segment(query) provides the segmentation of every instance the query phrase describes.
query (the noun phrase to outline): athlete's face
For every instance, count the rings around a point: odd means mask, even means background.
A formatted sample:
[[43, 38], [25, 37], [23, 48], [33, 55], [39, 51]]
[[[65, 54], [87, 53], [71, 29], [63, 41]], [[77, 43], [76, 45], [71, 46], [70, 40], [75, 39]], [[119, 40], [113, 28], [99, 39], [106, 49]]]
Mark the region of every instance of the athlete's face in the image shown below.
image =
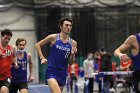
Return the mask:
[[89, 54], [88, 54], [87, 58], [90, 59], [94, 58], [93, 57], [93, 54], [91, 53]]
[[8, 44], [11, 38], [11, 36], [9, 35], [5, 35], [1, 37], [1, 43], [5, 46]]
[[60, 26], [62, 32], [67, 33], [65, 34], [69, 34], [72, 28], [72, 23], [69, 21], [64, 21], [62, 26]]
[[22, 41], [18, 43], [18, 47], [20, 50], [24, 50], [26, 43], [25, 41]]

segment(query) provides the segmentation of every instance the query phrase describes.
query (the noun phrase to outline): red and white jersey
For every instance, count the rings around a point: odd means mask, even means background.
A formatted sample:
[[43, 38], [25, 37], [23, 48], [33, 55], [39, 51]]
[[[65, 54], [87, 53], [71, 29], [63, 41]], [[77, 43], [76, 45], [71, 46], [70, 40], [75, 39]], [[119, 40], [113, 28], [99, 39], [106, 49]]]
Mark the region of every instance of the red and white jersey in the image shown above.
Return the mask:
[[2, 55], [0, 57], [0, 80], [3, 80], [7, 78], [7, 77], [11, 77], [11, 68], [12, 58], [13, 50], [11, 46], [9, 45], [8, 44], [4, 50], [0, 45], [0, 53], [2, 53]]
[[[128, 62], [122, 62], [121, 60], [120, 64], [123, 68], [126, 67], [130, 66], [131, 64], [131, 60], [126, 61]], [[128, 69], [124, 70], [124, 71], [128, 71], [126, 70]]]

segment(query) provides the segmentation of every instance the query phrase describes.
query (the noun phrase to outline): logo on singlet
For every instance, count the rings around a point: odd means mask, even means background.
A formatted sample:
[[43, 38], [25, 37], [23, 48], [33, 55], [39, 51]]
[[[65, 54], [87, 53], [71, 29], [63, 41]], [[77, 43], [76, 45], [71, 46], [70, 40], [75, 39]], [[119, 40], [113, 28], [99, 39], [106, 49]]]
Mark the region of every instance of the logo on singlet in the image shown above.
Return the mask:
[[1, 52], [1, 56], [2, 58], [6, 58], [6, 57], [11, 55], [11, 51], [7, 49], [2, 51]]
[[6, 50], [6, 56], [10, 56], [11, 55], [11, 51], [7, 49]]
[[66, 51], [65, 58], [68, 58], [70, 54], [70, 48], [65, 47], [58, 45], [56, 45], [56, 48], [62, 50]]
[[19, 62], [17, 63], [22, 65], [22, 70], [27, 70], [27, 67], [26, 63], [28, 62], [24, 61], [17, 61]]
[[65, 47], [57, 45], [56, 44], [56, 48], [62, 50], [66, 51], [70, 51], [70, 48]]

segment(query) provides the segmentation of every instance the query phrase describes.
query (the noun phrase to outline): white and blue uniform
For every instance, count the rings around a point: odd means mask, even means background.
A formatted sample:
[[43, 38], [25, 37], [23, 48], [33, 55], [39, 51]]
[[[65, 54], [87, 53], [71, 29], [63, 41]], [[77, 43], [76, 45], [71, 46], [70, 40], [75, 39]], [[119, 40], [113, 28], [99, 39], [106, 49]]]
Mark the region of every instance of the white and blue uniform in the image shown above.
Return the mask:
[[21, 59], [17, 57], [17, 61], [19, 68], [17, 69], [12, 66], [11, 71], [12, 76], [12, 80], [10, 81], [15, 82], [27, 82], [27, 54], [28, 53], [24, 52], [24, 57]]
[[[56, 37], [56, 42], [51, 46], [47, 57], [48, 65], [46, 72], [45, 78], [47, 82], [47, 78], [48, 79], [53, 78], [55, 78], [56, 79], [59, 85], [60, 86], [64, 86], [66, 81], [67, 72], [68, 64], [68, 59], [71, 53], [72, 46], [71, 45], [71, 41], [72, 41], [70, 37], [69, 40], [67, 43], [63, 43], [60, 39], [60, 34], [57, 34]], [[47, 83], [46, 81], [46, 85]]]
[[27, 54], [24, 50], [24, 57], [21, 59], [17, 57], [17, 61], [19, 68], [17, 68], [17, 69], [12, 66], [11, 71], [11, 73], [12, 77], [10, 86], [9, 91], [9, 93], [17, 93], [18, 89], [20, 91], [22, 89], [28, 89], [27, 78], [27, 65], [28, 59], [27, 58]]

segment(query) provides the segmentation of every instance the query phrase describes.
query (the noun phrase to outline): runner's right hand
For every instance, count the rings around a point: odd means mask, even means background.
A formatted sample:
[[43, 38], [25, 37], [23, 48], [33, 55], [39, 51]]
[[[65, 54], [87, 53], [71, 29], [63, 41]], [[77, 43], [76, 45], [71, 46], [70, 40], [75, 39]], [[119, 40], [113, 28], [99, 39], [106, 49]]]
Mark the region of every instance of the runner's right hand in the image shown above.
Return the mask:
[[41, 60], [41, 64], [47, 64], [47, 59], [43, 58]]
[[129, 60], [129, 58], [127, 54], [120, 54], [119, 57], [121, 61], [125, 62]]

